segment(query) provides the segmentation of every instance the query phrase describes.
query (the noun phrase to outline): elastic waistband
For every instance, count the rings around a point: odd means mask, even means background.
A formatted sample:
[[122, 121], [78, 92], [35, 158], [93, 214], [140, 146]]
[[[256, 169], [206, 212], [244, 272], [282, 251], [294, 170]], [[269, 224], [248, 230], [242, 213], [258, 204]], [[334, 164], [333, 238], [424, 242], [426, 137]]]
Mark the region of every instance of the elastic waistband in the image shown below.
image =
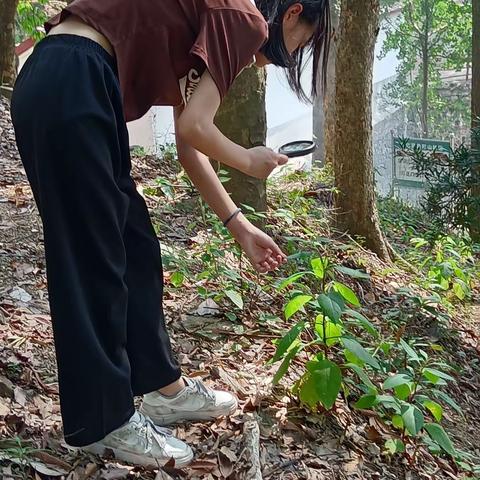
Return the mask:
[[73, 47], [101, 55], [104, 59], [115, 71], [117, 70], [116, 59], [99, 44], [91, 39], [82, 36], [71, 34], [56, 34], [47, 36], [37, 44], [36, 48], [44, 48], [53, 45], [59, 45]]

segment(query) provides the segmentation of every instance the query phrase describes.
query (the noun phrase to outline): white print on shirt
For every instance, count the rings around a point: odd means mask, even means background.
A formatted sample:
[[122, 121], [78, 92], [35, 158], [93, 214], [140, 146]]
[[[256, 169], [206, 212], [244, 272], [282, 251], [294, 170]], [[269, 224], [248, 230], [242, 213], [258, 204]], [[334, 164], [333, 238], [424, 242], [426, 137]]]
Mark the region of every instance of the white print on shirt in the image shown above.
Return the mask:
[[185, 77], [179, 80], [180, 90], [185, 104], [187, 104], [198, 85], [200, 81], [201, 76], [196, 69], [192, 68]]
[[[201, 76], [195, 68], [191, 68], [188, 74], [179, 80], [179, 84], [182, 97], [185, 105], [186, 105], [195, 91], [201, 79]], [[256, 61], [256, 58], [254, 54], [250, 63], [240, 71], [237, 77], [242, 73], [244, 69], [250, 67], [254, 65]]]

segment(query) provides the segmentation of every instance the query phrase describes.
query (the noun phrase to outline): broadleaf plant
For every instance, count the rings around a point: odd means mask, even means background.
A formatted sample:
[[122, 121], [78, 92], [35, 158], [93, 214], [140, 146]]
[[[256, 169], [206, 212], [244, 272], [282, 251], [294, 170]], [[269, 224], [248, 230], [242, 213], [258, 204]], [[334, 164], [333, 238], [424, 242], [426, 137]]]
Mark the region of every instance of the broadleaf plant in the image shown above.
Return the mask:
[[282, 361], [274, 377], [274, 384], [278, 384], [287, 373], [293, 363], [304, 366], [292, 389], [302, 404], [315, 412], [333, 410], [341, 392], [347, 397], [353, 396], [358, 398], [351, 404], [358, 409], [373, 409], [388, 423], [400, 438], [388, 440], [384, 447], [387, 454], [403, 453], [413, 437], [421, 438], [431, 450], [435, 449], [454, 456], [455, 450], [447, 434], [439, 424], [443, 417], [443, 408], [439, 401], [460, 412], [459, 406], [440, 388], [455, 380], [448, 365], [437, 361], [438, 345], [429, 345], [410, 343], [400, 335], [393, 338], [384, 338], [375, 326], [361, 311], [361, 303], [352, 287], [341, 282], [337, 275], [348, 277], [353, 281], [361, 281], [368, 278], [367, 273], [332, 264], [327, 258], [312, 258], [311, 269], [293, 274], [276, 285], [281, 292], [292, 291], [292, 296], [287, 299], [284, 310], [285, 320], [295, 322], [285, 335], [276, 342], [276, 351], [270, 363]]

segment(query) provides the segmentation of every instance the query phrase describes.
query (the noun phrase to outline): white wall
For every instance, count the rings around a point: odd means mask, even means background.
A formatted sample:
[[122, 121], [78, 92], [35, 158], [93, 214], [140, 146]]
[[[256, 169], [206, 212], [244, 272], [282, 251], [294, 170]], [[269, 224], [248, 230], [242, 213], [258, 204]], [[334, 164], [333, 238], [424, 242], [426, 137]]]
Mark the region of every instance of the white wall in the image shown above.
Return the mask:
[[19, 62], [18, 70], [20, 71], [23, 66], [28, 58], [31, 54], [33, 52], [33, 48], [26, 51], [20, 55], [18, 56]]
[[130, 140], [130, 145], [137, 145], [142, 147], [149, 153], [155, 154], [158, 153], [158, 147], [167, 143], [173, 143], [175, 140], [174, 136], [173, 115], [173, 111], [172, 107], [153, 107], [145, 116], [138, 120], [127, 124], [129, 130]]
[[141, 146], [149, 153], [155, 153], [154, 146], [155, 144], [154, 139], [153, 116], [152, 109], [143, 117], [133, 122], [127, 124], [129, 132], [129, 141], [131, 146]]

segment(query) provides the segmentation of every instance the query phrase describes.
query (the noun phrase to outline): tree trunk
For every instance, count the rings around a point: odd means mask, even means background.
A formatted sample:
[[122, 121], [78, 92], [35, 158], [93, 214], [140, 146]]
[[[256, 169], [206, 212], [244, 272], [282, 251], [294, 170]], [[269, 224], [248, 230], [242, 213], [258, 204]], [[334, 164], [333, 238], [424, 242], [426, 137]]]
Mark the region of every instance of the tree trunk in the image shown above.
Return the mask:
[[[313, 139], [317, 146], [317, 150], [313, 153], [312, 158], [314, 164], [319, 167], [325, 166], [325, 145], [326, 113], [324, 107], [326, 100], [326, 96], [327, 92], [321, 91], [318, 96], [314, 99], [312, 115], [313, 115]], [[329, 72], [332, 67], [329, 61]], [[330, 52], [330, 58], [332, 55]]]
[[18, 0], [0, 0], [0, 84], [13, 85], [16, 77], [15, 44], [15, 17]]
[[[236, 80], [223, 102], [215, 118], [215, 123], [225, 136], [243, 147], [248, 148], [265, 145], [267, 131], [265, 101], [266, 81], [266, 71], [253, 66], [244, 70]], [[222, 165], [221, 168], [229, 172], [230, 180], [224, 185], [235, 203], [249, 205], [257, 211], [266, 211], [266, 182], [246, 175], [236, 170]]]
[[[472, 68], [472, 128], [480, 129], [480, 0], [473, 0], [473, 35], [472, 39], [473, 43]], [[472, 223], [471, 234], [473, 240], [480, 243], [480, 208], [477, 208], [475, 218], [477, 220]], [[478, 156], [480, 156], [480, 144], [477, 142], [478, 136], [472, 135], [472, 148], [476, 151]], [[480, 201], [480, 185], [477, 185], [473, 190], [472, 194], [476, 199]], [[478, 174], [480, 177], [480, 170]]]
[[379, 26], [379, 0], [343, 0], [340, 21], [340, 38], [336, 63], [336, 103], [335, 156], [334, 166], [336, 186], [340, 193], [335, 197], [336, 215], [336, 224], [339, 229], [365, 238], [366, 245], [382, 259], [386, 261], [390, 260], [389, 251], [380, 227], [374, 187], [372, 134], [372, 82], [375, 44]]
[[318, 148], [313, 157], [314, 162], [320, 166], [327, 164], [333, 164], [334, 154], [335, 113], [335, 72], [336, 54], [338, 37], [339, 15], [339, 0], [335, 0], [331, 2], [330, 9], [333, 34], [329, 55], [327, 78], [327, 87], [325, 92], [317, 97], [314, 104], [313, 121], [313, 131]]
[[[473, 37], [472, 39], [473, 43], [472, 85], [472, 128], [480, 128], [480, 0], [473, 0]], [[476, 146], [480, 149], [480, 144]]]
[[429, 85], [430, 53], [430, 42], [429, 33], [432, 27], [431, 22], [433, 11], [433, 3], [429, 0], [424, 0], [423, 3], [424, 27], [424, 31], [421, 37], [422, 47], [422, 95], [421, 118], [422, 134], [423, 138], [429, 138], [429, 128], [428, 111], [429, 107], [428, 96]]
[[423, 71], [422, 86], [422, 101], [421, 120], [422, 134], [423, 138], [429, 138], [428, 112], [428, 98], [429, 76], [429, 66], [428, 49], [428, 45], [424, 44], [422, 50], [422, 67]]

